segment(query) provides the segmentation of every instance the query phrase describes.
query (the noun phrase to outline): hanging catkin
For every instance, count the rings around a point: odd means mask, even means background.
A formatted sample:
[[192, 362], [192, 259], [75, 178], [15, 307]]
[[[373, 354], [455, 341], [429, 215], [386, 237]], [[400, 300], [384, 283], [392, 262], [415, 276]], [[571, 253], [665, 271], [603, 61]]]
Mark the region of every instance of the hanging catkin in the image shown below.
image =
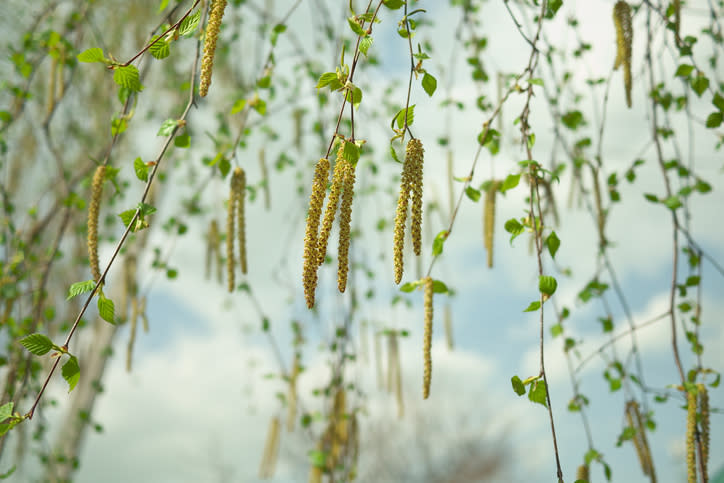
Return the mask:
[[499, 186], [499, 182], [494, 180], [491, 183], [486, 192], [486, 196], [484, 206], [483, 226], [484, 236], [484, 244], [487, 254], [487, 264], [488, 268], [493, 268], [493, 256], [495, 217], [495, 210], [496, 196]]
[[634, 429], [635, 433], [632, 439], [642, 471], [646, 475], [650, 476], [651, 480], [655, 482], [654, 470], [651, 456], [646, 434], [646, 429], [643, 423], [638, 403], [633, 400], [627, 402], [625, 412], [627, 421], [630, 427]]
[[229, 293], [233, 293], [235, 286], [235, 254], [234, 248], [235, 238], [236, 206], [236, 197], [238, 181], [238, 167], [232, 175], [230, 182], [230, 192], [227, 207], [226, 238], [226, 258], [227, 280], [227, 288]]
[[405, 229], [408, 205], [412, 196], [412, 210], [411, 235], [415, 252], [418, 256], [421, 251], [422, 198], [422, 180], [423, 150], [421, 141], [417, 139], [412, 139], [407, 143], [406, 154], [401, 177], [400, 188], [396, 212], [393, 241], [393, 259], [395, 283], [399, 284], [402, 279]]
[[431, 352], [432, 329], [433, 317], [433, 281], [431, 277], [426, 277], [424, 281], [424, 328], [423, 345], [424, 365], [423, 388], [423, 398], [426, 399], [429, 397], [431, 378], [432, 367]]
[[266, 160], [265, 149], [263, 148], [259, 150], [259, 162], [262, 178], [262, 185], [264, 193], [264, 200], [265, 210], [268, 211], [271, 209], [271, 205], [270, 192], [268, 170]]
[[236, 168], [239, 172], [239, 179], [236, 188], [236, 200], [237, 222], [237, 233], [239, 245], [239, 252], [240, 266], [242, 274], [247, 274], [247, 255], [245, 229], [245, 208], [246, 186], [246, 178], [244, 170], [241, 168]]
[[701, 447], [703, 475], [704, 483], [706, 483], [708, 476], [708, 464], [710, 433], [710, 414], [708, 393], [705, 384], [697, 384], [698, 394], [698, 406], [700, 418], [700, 441]]
[[317, 267], [321, 266], [325, 260], [328, 242], [336, 214], [339, 201], [343, 189], [346, 165], [343, 159], [344, 142], [338, 149], [329, 197], [322, 222], [321, 230], [318, 237], [317, 248]]
[[697, 409], [697, 396], [687, 391], [687, 415], [686, 438], [686, 456], [688, 483], [697, 483], [696, 459], [695, 454], [696, 417]]
[[212, 0], [210, 9], [209, 18], [206, 30], [200, 80], [199, 95], [204, 98], [207, 95], [211, 80], [215, 52], [222, 19], [227, 2], [227, 0]]
[[411, 211], [411, 234], [414, 254], [418, 256], [421, 256], [422, 236], [422, 211], [423, 179], [424, 150], [420, 139], [411, 139], [408, 143], [406, 157], [410, 157], [413, 167], [413, 174], [411, 190], [412, 194]]
[[280, 431], [280, 423], [278, 417], [274, 417], [270, 422], [268, 433], [259, 472], [259, 477], [262, 479], [272, 478], [274, 474], [278, 454]]
[[299, 358], [299, 354], [295, 354], [294, 360], [289, 379], [288, 398], [288, 408], [286, 424], [287, 431], [291, 433], [294, 429], [296, 417], [297, 397], [296, 381], [300, 370]]
[[106, 168], [106, 165], [101, 165], [96, 168], [92, 181], [87, 224], [88, 232], [87, 242], [90, 266], [93, 279], [97, 282], [100, 282], [101, 275], [98, 254], [98, 225], [100, 205]]
[[576, 481], [581, 480], [587, 482], [589, 481], [589, 467], [586, 465], [581, 465], [577, 468], [576, 477]]
[[344, 167], [343, 192], [341, 198], [340, 214], [339, 221], [340, 227], [339, 236], [338, 259], [338, 289], [341, 293], [345, 292], [347, 282], [349, 267], [349, 251], [351, 231], [351, 215], [354, 192], [355, 176], [355, 166], [350, 163], [346, 160], [342, 160]]
[[307, 307], [311, 309], [314, 305], [315, 301], [315, 293], [318, 280], [317, 269], [318, 271], [318, 234], [323, 205], [326, 192], [326, 188], [330, 167], [328, 158], [321, 158], [316, 165], [312, 189], [310, 196], [304, 243], [303, 284]]
[[632, 53], [632, 45], [633, 33], [631, 9], [626, 2], [621, 0], [614, 5], [613, 16], [616, 31], [617, 54], [614, 66], [614, 71], [623, 64], [624, 72], [624, 82], [627, 106], [631, 109], [632, 103], [631, 95], [632, 85], [631, 63]]

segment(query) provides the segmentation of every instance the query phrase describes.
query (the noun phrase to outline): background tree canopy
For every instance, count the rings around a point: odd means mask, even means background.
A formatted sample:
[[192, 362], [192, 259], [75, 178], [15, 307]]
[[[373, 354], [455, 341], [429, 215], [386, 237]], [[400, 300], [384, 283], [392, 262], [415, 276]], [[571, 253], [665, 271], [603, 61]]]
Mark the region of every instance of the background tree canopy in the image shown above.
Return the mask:
[[711, 481], [724, 463], [722, 407], [724, 253], [722, 156], [724, 103], [721, 2], [562, 0], [454, 1], [192, 0], [70, 2], [6, 0], [0, 27], [0, 297], [0, 476], [11, 481], [524, 481]]

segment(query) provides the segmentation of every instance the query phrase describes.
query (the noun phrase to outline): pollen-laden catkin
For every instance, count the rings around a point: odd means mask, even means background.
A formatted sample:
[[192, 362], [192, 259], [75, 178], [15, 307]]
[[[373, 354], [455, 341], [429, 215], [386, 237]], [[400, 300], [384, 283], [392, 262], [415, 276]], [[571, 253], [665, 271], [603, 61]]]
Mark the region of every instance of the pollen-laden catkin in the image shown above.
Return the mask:
[[87, 226], [88, 230], [88, 235], [87, 240], [89, 259], [92, 276], [95, 281], [99, 283], [101, 276], [98, 254], [98, 225], [100, 205], [106, 168], [106, 165], [101, 165], [96, 168], [92, 181], [91, 190], [91, 196], [89, 206]]
[[697, 411], [697, 396], [687, 391], [687, 419], [686, 442], [686, 457], [687, 467], [688, 483], [697, 483], [696, 459], [695, 454], [696, 415]]
[[288, 401], [288, 407], [286, 425], [288, 432], [292, 432], [294, 429], [296, 417], [297, 399], [296, 381], [300, 370], [299, 359], [299, 354], [296, 353], [289, 378]]
[[269, 181], [268, 170], [266, 160], [265, 149], [259, 149], [259, 162], [262, 178], [262, 185], [264, 193], [264, 200], [265, 210], [268, 211], [271, 209], [271, 203]]
[[228, 292], [232, 293], [235, 286], [235, 258], [234, 247], [235, 239], [236, 203], [238, 179], [238, 168], [235, 169], [230, 181], [230, 187], [229, 198], [227, 206], [226, 237], [226, 257], [227, 279], [227, 284]]
[[239, 254], [240, 266], [242, 274], [247, 274], [248, 267], [247, 260], [245, 218], [246, 177], [243, 168], [236, 168], [239, 172], [239, 179], [236, 188], [236, 196], [237, 230], [237, 234], [239, 245]]
[[621, 0], [615, 4], [613, 14], [614, 22], [616, 30], [617, 48], [617, 52], [614, 68], [615, 70], [622, 64], [624, 68], [624, 83], [628, 108], [632, 107], [631, 92], [632, 87], [631, 66], [633, 33], [631, 9], [626, 2]]
[[698, 406], [700, 417], [700, 435], [702, 459], [702, 465], [705, 475], [707, 475], [710, 435], [710, 413], [708, 392], [704, 384], [697, 384], [698, 394]]
[[222, 19], [227, 2], [227, 0], [212, 0], [205, 37], [204, 50], [202, 61], [199, 93], [201, 97], [206, 97], [210, 85], [215, 52]]
[[274, 417], [270, 422], [269, 428], [259, 473], [259, 477], [262, 479], [271, 478], [274, 474], [278, 454], [280, 431], [280, 423], [278, 417]]
[[309, 203], [306, 225], [304, 244], [303, 284], [306, 302], [309, 309], [313, 308], [315, 300], [315, 293], [318, 280], [317, 269], [318, 271], [318, 234], [323, 205], [326, 192], [326, 186], [329, 175], [330, 165], [328, 158], [321, 158], [317, 163]]
[[331, 231], [336, 214], [339, 201], [343, 188], [346, 165], [343, 159], [343, 152], [344, 144], [341, 145], [337, 153], [337, 158], [334, 169], [328, 202], [325, 211], [317, 243], [317, 267], [321, 266], [325, 260], [328, 242]]
[[[408, 208], [415, 171], [411, 155], [410, 157], [407, 151], [401, 175], [400, 190], [397, 206], [395, 220], [393, 242], [393, 256], [395, 283], [399, 284], [402, 278], [403, 270], [404, 248], [405, 228]], [[408, 144], [408, 149], [410, 145], [411, 140]]]
[[206, 279], [210, 278], [212, 267], [218, 257], [220, 238], [218, 224], [216, 220], [212, 220], [209, 225], [209, 229], [207, 233], [206, 240], [207, 244], [206, 261], [205, 270], [206, 268]]
[[577, 469], [576, 476], [576, 480], [582, 480], [586, 482], [590, 481], [589, 480], [589, 467], [586, 465], [580, 465]]
[[422, 238], [422, 214], [423, 176], [424, 150], [420, 139], [412, 139], [407, 143], [406, 156], [406, 161], [409, 157], [413, 170], [410, 189], [412, 198], [411, 207], [411, 235], [414, 253], [418, 256], [421, 256]]
[[640, 465], [644, 474], [649, 476], [653, 474], [653, 469], [650, 452], [645, 432], [645, 428], [641, 416], [638, 403], [632, 400], [626, 403], [626, 418], [628, 423], [635, 431], [632, 441], [635, 447]]
[[424, 328], [423, 345], [424, 365], [423, 388], [423, 398], [426, 399], [429, 397], [431, 378], [432, 367], [431, 352], [432, 331], [433, 317], [433, 281], [431, 277], [427, 277], [424, 281]]
[[344, 166], [344, 172], [343, 191], [341, 199], [339, 222], [340, 226], [339, 236], [338, 257], [338, 289], [341, 293], [345, 292], [348, 277], [349, 267], [349, 251], [351, 232], [351, 218], [355, 179], [355, 166], [350, 163], [346, 160], [343, 160]]
[[487, 253], [487, 264], [488, 268], [493, 268], [493, 257], [495, 217], [495, 210], [496, 196], [499, 185], [499, 181], [492, 181], [486, 192], [486, 196], [484, 205], [483, 224], [484, 245]]

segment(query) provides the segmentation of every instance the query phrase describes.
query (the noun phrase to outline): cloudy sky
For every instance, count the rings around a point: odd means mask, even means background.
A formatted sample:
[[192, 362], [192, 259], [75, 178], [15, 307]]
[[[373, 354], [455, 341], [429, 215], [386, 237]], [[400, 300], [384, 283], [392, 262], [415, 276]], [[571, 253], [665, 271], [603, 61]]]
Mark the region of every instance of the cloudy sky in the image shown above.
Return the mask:
[[[291, 364], [291, 320], [305, 323], [304, 373], [299, 378], [301, 405], [311, 411], [322, 408], [312, 391], [328, 383], [330, 362], [323, 348], [346, 300], [334, 291], [336, 271], [328, 265], [321, 269], [319, 319], [306, 312], [301, 294], [301, 261], [305, 196], [297, 197], [295, 171], [286, 170], [271, 177], [272, 209], [266, 212], [260, 200], [248, 207], [249, 276], [256, 303], [242, 292], [228, 296], [224, 287], [204, 280], [203, 232], [213, 212], [222, 221], [226, 185], [220, 181], [202, 197], [207, 216], [187, 220], [191, 234], [169, 241], [160, 230], [153, 233], [151, 245], [173, 246], [169, 262], [180, 270], [178, 279], [154, 278], [149, 303], [150, 332], [137, 339], [133, 372], [126, 373], [123, 349], [111, 359], [93, 417], [105, 430], [87, 435], [76, 482], [256, 481], [269, 419], [284, 412], [275, 393], [285, 391], [276, 354], [260, 330], [258, 306], [269, 319], [286, 368]], [[488, 270], [482, 240], [482, 203], [464, 197], [453, 232], [431, 274], [455, 290], [455, 297], [436, 296], [431, 398], [422, 401], [422, 293], [405, 294], [411, 305], [389, 303], [397, 291], [392, 282], [391, 229], [380, 235], [373, 228], [380, 218], [392, 218], [395, 192], [364, 193], [374, 180], [368, 163], [377, 164], [379, 181], [399, 170], [384, 149], [390, 127], [372, 119], [371, 111], [385, 101], [380, 87], [393, 79], [407, 80], [406, 43], [394, 33], [400, 12], [383, 11], [372, 49], [382, 63], [355, 78], [365, 90], [356, 133], [378, 149], [362, 158], [352, 222], [366, 234], [353, 241], [353, 257], [375, 270], [371, 281], [360, 271], [353, 273], [361, 294], [373, 288], [376, 296], [360, 308], [358, 318], [377, 328], [405, 329], [411, 334], [400, 341], [407, 417], [398, 421], [394, 397], [378, 389], [369, 329], [369, 354], [365, 353], [358, 326], [352, 328], [360, 362], [346, 374], [364, 392], [362, 426], [387, 428], [384, 438], [362, 436], [361, 467], [376, 464], [374, 447], [387, 444], [402, 461], [416, 461], [411, 442], [422, 433], [436, 446], [468, 433], [510, 449], [509, 473], [501, 481], [554, 481], [555, 469], [547, 411], [512, 392], [510, 380], [514, 374], [524, 378], [538, 374], [538, 314], [522, 311], [537, 295], [537, 264], [523, 235], [510, 244], [502, 226], [508, 218], [525, 216], [524, 186], [498, 198], [495, 267]], [[623, 173], [637, 156], [647, 160], [633, 185], [620, 184], [622, 203], [612, 206], [606, 230], [614, 244], [608, 253], [637, 325], [667, 311], [671, 271], [671, 222], [667, 209], [647, 202], [641, 193], [663, 193], [663, 184], [649, 140], [643, 64], [644, 40], [641, 34], [634, 42], [634, 109], [625, 109], [621, 72], [613, 73], [602, 152], [604, 174]], [[443, 2], [418, 2], [434, 24], [421, 26], [419, 36], [435, 45], [427, 68], [438, 77], [438, 90], [432, 100], [417, 86], [412, 89], [416, 115], [413, 131], [425, 144], [425, 198], [448, 206], [446, 152], [435, 140], [449, 135], [454, 155], [455, 177], [468, 176], [476, 147], [476, 138], [485, 117], [472, 107], [449, 114], [440, 108], [452, 77], [451, 97], [471, 105], [480, 93], [459, 50], [455, 69], [448, 69], [460, 13]], [[556, 188], [562, 223], [556, 230], [561, 241], [557, 267], [573, 269], [568, 278], [547, 261], [546, 270], [558, 277], [557, 306], [571, 308], [566, 335], [581, 341], [574, 366], [608, 341], [597, 320], [606, 310], [597, 298], [584, 305], [576, 295], [597, 271], [595, 226], [587, 210], [565, 207], [571, 172], [567, 169]], [[615, 445], [625, 424], [623, 391], [609, 393], [604, 359], [595, 355], [575, 373], [590, 403], [588, 411], [594, 443], [614, 471], [614, 481], [649, 481], [640, 471], [632, 444]], [[608, 77], [615, 54], [611, 1], [568, 1], [544, 33], [556, 45], [574, 45], [576, 35], [564, 27], [567, 16], [575, 11], [585, 40], [594, 46], [572, 73], [575, 90], [589, 96], [578, 108], [589, 114], [593, 106], [584, 78]], [[697, 174], [712, 184], [713, 192], [691, 197], [692, 231], [702, 248], [721, 264], [724, 260], [724, 229], [718, 221], [724, 201], [721, 155], [714, 151], [715, 136], [696, 125], [691, 139], [677, 120], [686, 157], [694, 156]], [[571, 482], [588, 446], [579, 416], [566, 410], [573, 393], [562, 338], [551, 339], [549, 329], [556, 315], [546, 307], [546, 366], [564, 476]], [[480, 25], [489, 42], [483, 57], [488, 72], [519, 73], [526, 65], [530, 51], [501, 2], [485, 2]], [[677, 396], [660, 405], [648, 399], [658, 428], [649, 437], [660, 483], [683, 481], [685, 413]], [[704, 365], [724, 371], [724, 332], [719, 314], [724, 313], [724, 278], [705, 262], [703, 276], [701, 340], [705, 341]], [[667, 318], [636, 331], [647, 385], [660, 391], [677, 382]], [[513, 121], [522, 108], [522, 98], [513, 98], [504, 108], [503, 149], [494, 159], [484, 151], [471, 185], [516, 172], [516, 162], [525, 158]], [[306, 435], [283, 433], [275, 482], [307, 480], [306, 452], [315, 443]], [[536, 90], [530, 123], [536, 134], [535, 158], [549, 164], [555, 135], [542, 91]], [[289, 21], [296, 36], [280, 36], [279, 59], [295, 53], [294, 39], [312, 38], [316, 2], [302, 2]], [[710, 468], [724, 466], [724, 419], [713, 414]], [[421, 267], [428, 268], [433, 235], [446, 228], [448, 215], [427, 217]], [[618, 334], [628, 327], [620, 304], [610, 290], [606, 297]], [[455, 350], [446, 347], [442, 321], [445, 304], [450, 304], [454, 328]], [[321, 157], [309, 126], [304, 150], [299, 157], [300, 166]], [[201, 133], [201, 123], [215, 121], [202, 102], [188, 122]], [[183, 194], [167, 195], [158, 213], [174, 213]], [[691, 101], [695, 118], [706, 118], [709, 101]], [[686, 368], [694, 361], [681, 332], [679, 346]], [[152, 139], [141, 148], [143, 159], [152, 157], [160, 141]], [[695, 15], [683, 27], [694, 34], [706, 17]], [[271, 161], [289, 142], [264, 145]], [[614, 347], [623, 358], [630, 351], [630, 339], [626, 336]], [[245, 155], [255, 156], [264, 139], [252, 137]], [[414, 260], [407, 258], [405, 282], [416, 279]], [[712, 407], [724, 407], [724, 400], [719, 389], [711, 391]], [[592, 115], [583, 135], [599, 139]], [[302, 104], [314, 106], [314, 88], [304, 91]], [[570, 93], [558, 99], [562, 109], [574, 108]], [[191, 159], [209, 153], [205, 138]], [[420, 433], [417, 423], [434, 419], [440, 421]], [[45, 414], [49, 420], [62, 415], [63, 404]], [[128, 327], [118, 332], [118, 347], [124, 348]], [[260, 176], [255, 160], [248, 169], [252, 181]], [[592, 479], [603, 481], [601, 466], [593, 466]], [[596, 89], [595, 108], [600, 112], [603, 88]], [[280, 120], [276, 130], [289, 133], [289, 121]], [[332, 54], [319, 60], [334, 71]], [[280, 13], [293, 2], [276, 0]], [[550, 72], [543, 64], [539, 76], [546, 79]], [[211, 94], [208, 103], [225, 103]], [[332, 10], [342, 24], [344, 12]], [[310, 186], [311, 168], [302, 184]], [[494, 103], [494, 87], [485, 91]], [[463, 183], [454, 185], [456, 200]]]

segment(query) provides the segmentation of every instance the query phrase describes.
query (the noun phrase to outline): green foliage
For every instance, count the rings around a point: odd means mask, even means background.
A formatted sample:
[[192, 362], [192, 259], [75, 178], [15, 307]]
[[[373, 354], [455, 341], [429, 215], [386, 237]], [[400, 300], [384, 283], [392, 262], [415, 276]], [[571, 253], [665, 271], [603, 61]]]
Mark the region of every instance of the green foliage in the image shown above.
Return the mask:
[[55, 346], [51, 340], [47, 336], [38, 333], [34, 333], [27, 336], [20, 340], [20, 343], [31, 353], [38, 356], [44, 355], [50, 351]]

